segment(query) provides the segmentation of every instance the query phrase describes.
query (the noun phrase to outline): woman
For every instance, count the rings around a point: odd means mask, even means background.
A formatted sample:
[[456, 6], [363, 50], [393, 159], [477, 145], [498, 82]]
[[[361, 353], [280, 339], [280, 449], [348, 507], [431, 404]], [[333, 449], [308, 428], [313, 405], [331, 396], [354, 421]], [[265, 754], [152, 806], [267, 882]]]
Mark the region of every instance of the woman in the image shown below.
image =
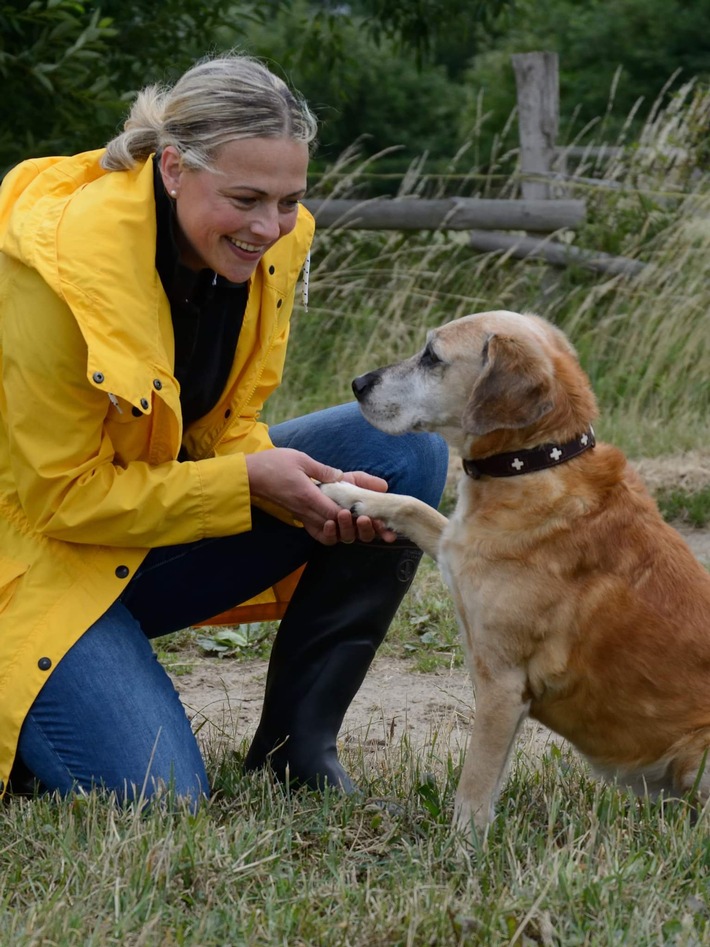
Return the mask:
[[195, 802], [210, 791], [201, 754], [171, 681], [155, 659], [148, 639], [198, 623], [241, 603], [245, 621], [283, 616], [273, 648], [261, 721], [245, 764], [252, 770], [270, 763], [276, 775], [316, 786], [327, 782], [351, 792], [352, 785], [336, 756], [336, 738], [342, 719], [415, 572], [421, 552], [363, 516], [355, 520], [322, 495], [315, 482], [345, 478], [375, 489], [408, 492], [437, 505], [445, 479], [446, 449], [428, 434], [391, 440], [366, 425], [352, 404], [267, 428], [258, 418], [265, 400], [280, 382], [296, 285], [313, 237], [314, 222], [301, 203], [316, 124], [305, 103], [258, 62], [235, 54], [198, 63], [170, 89], [149, 88], [140, 93], [121, 133], [103, 150], [67, 157], [26, 161], [9, 173], [0, 189], [0, 772], [3, 790], [31, 781], [62, 794], [99, 785], [125, 800], [148, 797], [162, 785]]

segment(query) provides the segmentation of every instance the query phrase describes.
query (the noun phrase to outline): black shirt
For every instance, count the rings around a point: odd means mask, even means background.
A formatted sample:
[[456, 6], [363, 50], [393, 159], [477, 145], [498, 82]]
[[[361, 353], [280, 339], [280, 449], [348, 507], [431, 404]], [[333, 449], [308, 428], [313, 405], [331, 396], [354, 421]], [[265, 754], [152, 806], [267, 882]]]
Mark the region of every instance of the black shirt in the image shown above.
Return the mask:
[[165, 190], [156, 157], [154, 161], [154, 186], [157, 224], [156, 267], [170, 304], [175, 338], [175, 375], [180, 385], [180, 399], [184, 428], [207, 413], [218, 401], [225, 387], [233, 361], [242, 324], [248, 295], [248, 284], [234, 284], [208, 269], [196, 272], [181, 264], [175, 234], [177, 226], [174, 204]]

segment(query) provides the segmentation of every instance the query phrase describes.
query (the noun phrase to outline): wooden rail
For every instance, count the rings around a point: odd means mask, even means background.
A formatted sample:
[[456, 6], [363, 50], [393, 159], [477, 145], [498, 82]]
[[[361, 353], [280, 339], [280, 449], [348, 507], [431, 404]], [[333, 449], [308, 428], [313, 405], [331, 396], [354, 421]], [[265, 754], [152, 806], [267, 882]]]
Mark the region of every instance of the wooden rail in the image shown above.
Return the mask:
[[581, 200], [507, 200], [464, 198], [437, 200], [411, 198], [363, 200], [342, 199], [304, 200], [306, 207], [314, 214], [319, 227], [377, 230], [519, 230], [548, 233], [563, 229], [575, 229], [584, 222], [586, 213], [585, 202]]
[[552, 266], [565, 267], [572, 264], [594, 271], [611, 275], [635, 276], [644, 270], [645, 266], [643, 262], [629, 258], [615, 256], [598, 251], [588, 250], [545, 239], [506, 233], [474, 230], [470, 232], [469, 246], [479, 252], [498, 252], [503, 256], [508, 256], [518, 259], [541, 259]]

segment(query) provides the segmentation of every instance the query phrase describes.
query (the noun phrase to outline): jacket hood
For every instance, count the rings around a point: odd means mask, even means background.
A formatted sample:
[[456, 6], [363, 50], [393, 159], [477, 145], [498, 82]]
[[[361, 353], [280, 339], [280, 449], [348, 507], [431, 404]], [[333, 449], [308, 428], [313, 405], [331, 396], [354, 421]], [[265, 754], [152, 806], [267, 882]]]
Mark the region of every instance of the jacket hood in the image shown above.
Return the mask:
[[[146, 392], [146, 370], [155, 367], [156, 352], [160, 349], [158, 307], [163, 297], [155, 266], [156, 226], [153, 195], [152, 162], [146, 162], [129, 171], [107, 172], [99, 164], [103, 149], [71, 157], [38, 159], [23, 162], [7, 175], [0, 189], [0, 251], [32, 268], [72, 310], [89, 348], [87, 374], [101, 373], [104, 390], [119, 392], [128, 400], [137, 404]], [[136, 339], [144, 339], [144, 351], [136, 352]]]
[[[155, 264], [157, 230], [153, 178], [153, 163], [150, 159], [127, 171], [105, 171], [100, 165], [103, 149], [72, 156], [27, 160], [8, 173], [0, 187], [0, 252], [34, 269], [74, 314], [88, 347], [87, 378], [101, 377], [101, 389], [121, 396], [136, 406], [150, 397], [154, 379], [164, 373], [164, 339], [161, 333], [170, 322], [169, 307]], [[261, 260], [259, 269], [269, 283], [276, 263], [279, 271], [277, 293], [296, 279], [314, 232], [312, 216], [301, 206], [297, 230], [282, 238]]]

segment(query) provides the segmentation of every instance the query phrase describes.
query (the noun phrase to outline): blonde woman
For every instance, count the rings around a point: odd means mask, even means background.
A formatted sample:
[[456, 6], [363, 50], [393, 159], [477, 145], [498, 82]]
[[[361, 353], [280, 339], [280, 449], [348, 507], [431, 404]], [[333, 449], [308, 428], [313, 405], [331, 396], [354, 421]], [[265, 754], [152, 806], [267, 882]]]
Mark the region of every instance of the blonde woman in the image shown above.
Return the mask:
[[443, 487], [447, 449], [429, 434], [391, 439], [370, 428], [351, 404], [268, 428], [259, 418], [264, 402], [281, 380], [296, 285], [313, 237], [314, 222], [301, 203], [316, 123], [306, 104], [262, 64], [244, 56], [229, 55], [199, 62], [169, 88], [146, 88], [138, 96], [122, 131], [105, 149], [68, 157], [27, 160], [7, 174], [0, 191], [0, 781], [15, 791], [29, 785], [63, 794], [99, 786], [129, 801], [166, 786], [195, 804], [210, 791], [200, 750], [171, 681], [154, 657], [149, 639], [190, 626], [236, 606], [244, 620], [282, 618], [273, 648], [261, 721], [245, 763], [252, 770], [269, 763], [277, 777], [352, 791], [353, 785], [337, 758], [336, 739], [343, 717], [416, 570], [420, 551], [363, 516], [356, 520], [323, 496], [314, 482], [344, 478], [375, 489], [410, 493], [436, 505]]

